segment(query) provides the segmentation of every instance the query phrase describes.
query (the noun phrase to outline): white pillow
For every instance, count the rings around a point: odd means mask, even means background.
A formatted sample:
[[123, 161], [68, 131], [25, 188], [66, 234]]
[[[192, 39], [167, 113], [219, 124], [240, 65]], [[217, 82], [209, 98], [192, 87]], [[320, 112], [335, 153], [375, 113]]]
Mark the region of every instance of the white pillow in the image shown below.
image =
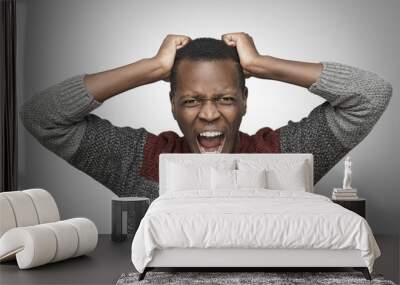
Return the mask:
[[223, 189], [233, 191], [231, 190], [236, 190], [236, 170], [230, 169], [218, 169], [212, 166], [211, 171], [211, 189], [215, 191], [216, 190]]
[[211, 190], [211, 167], [219, 169], [236, 169], [236, 160], [220, 159], [212, 160], [212, 165], [208, 159], [203, 162], [198, 162], [194, 163], [190, 161], [182, 159], [181, 160], [177, 159], [178, 160], [168, 161], [166, 165], [167, 175], [166, 180], [166, 191], [180, 191], [198, 189]]
[[192, 165], [188, 167], [188, 166], [171, 162], [168, 165], [167, 191], [182, 191], [190, 189], [211, 189], [210, 167], [204, 166], [196, 166]]
[[269, 189], [280, 190], [307, 191], [308, 180], [306, 175], [305, 166], [304, 162], [299, 164], [295, 165], [295, 167], [281, 170], [276, 169], [272, 169], [267, 172], [267, 176], [268, 186]]
[[307, 161], [291, 161], [281, 159], [283, 160], [270, 161], [266, 161], [258, 160], [254, 161], [238, 160], [238, 168], [241, 170], [261, 170], [266, 169], [267, 173], [267, 189], [282, 190], [305, 191], [310, 188], [309, 173], [310, 170], [308, 166]]
[[217, 169], [213, 167], [211, 169], [211, 189], [219, 191], [223, 190], [228, 191], [233, 191], [238, 190], [242, 188], [267, 188], [267, 178], [265, 169], [259, 170], [241, 170], [221, 169]]
[[236, 170], [236, 175], [237, 187], [238, 189], [243, 188], [267, 188], [267, 173], [266, 169], [262, 169], [260, 170]]

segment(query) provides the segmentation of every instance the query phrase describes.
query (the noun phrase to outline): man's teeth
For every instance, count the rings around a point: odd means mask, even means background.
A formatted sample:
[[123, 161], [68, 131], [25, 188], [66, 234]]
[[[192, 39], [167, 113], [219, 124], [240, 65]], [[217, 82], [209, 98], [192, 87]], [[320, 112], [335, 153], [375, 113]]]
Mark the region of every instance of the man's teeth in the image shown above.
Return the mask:
[[205, 132], [200, 133], [200, 136], [211, 137], [219, 136], [223, 134], [222, 132], [216, 131], [213, 132], [207, 131]]
[[[203, 148], [198, 141], [197, 141], [200, 151], [200, 153], [221, 153], [223, 147], [225, 142], [225, 138], [223, 138], [223, 140], [221, 144], [218, 148], [217, 150], [211, 151], [205, 151], [207, 150]], [[199, 136], [212, 137], [221, 136], [219, 135], [224, 135], [223, 132], [217, 131], [207, 131], [199, 134]]]

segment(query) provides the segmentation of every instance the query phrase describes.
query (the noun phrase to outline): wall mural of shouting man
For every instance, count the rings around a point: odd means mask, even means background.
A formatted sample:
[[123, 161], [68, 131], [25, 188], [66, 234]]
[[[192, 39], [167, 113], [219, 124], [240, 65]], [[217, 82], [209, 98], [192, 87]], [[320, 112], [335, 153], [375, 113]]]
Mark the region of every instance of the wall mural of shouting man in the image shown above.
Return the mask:
[[[221, 39], [205, 38], [192, 39], [184, 35], [167, 35], [156, 55], [121, 67], [93, 74], [80, 74], [66, 79], [32, 96], [21, 106], [20, 117], [25, 127], [42, 145], [105, 186], [119, 196], [147, 196], [152, 201], [158, 197], [158, 162], [160, 153], [312, 153], [314, 157], [314, 184], [369, 133], [388, 105], [392, 92], [392, 84], [373, 72], [336, 62], [311, 63], [287, 60], [259, 54], [252, 37], [245, 33], [222, 34]], [[314, 94], [321, 96], [326, 101], [311, 111], [309, 115], [298, 122], [289, 121], [287, 125], [274, 130], [265, 126], [252, 135], [239, 131], [242, 118], [245, 114], [249, 93], [244, 80], [250, 77], [280, 81], [304, 87]], [[156, 135], [143, 128], [119, 127], [113, 125], [107, 120], [90, 113], [108, 99], [127, 90], [161, 80], [170, 82], [171, 89], [169, 94], [173, 116], [183, 134], [183, 138], [171, 130]]]

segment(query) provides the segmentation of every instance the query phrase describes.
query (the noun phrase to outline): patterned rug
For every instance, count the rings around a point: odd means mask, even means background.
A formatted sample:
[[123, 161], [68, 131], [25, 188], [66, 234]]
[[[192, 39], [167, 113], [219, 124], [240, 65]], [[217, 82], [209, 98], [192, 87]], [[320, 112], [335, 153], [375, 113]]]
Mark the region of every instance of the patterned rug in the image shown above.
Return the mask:
[[298, 284], [326, 284], [330, 285], [363, 284], [396, 285], [394, 282], [384, 279], [381, 274], [371, 274], [371, 281], [365, 279], [361, 272], [165, 272], [149, 271], [143, 280], [138, 281], [139, 273], [134, 272], [128, 273], [123, 273], [115, 285], [153, 284], [161, 285], [166, 284], [178, 285], [191, 284], [211, 284], [215, 285], [219, 284], [228, 285], [239, 284], [237, 285], [250, 284], [287, 285]]

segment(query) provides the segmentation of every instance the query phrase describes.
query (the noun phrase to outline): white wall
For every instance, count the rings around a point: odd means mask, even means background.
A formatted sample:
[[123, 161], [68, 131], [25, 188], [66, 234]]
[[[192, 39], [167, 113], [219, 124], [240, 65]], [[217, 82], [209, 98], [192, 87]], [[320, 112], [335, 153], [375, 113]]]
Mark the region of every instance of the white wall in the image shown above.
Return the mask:
[[[400, 140], [398, 129], [400, 116], [396, 112], [400, 107], [398, 90], [400, 37], [400, 1], [371, 1], [360, 0], [348, 2], [324, 1], [131, 1], [88, 0], [84, 1], [19, 0], [17, 5], [18, 25], [18, 85], [19, 105], [32, 94], [68, 77], [80, 73], [92, 73], [124, 65], [156, 54], [162, 41], [167, 34], [185, 34], [193, 38], [204, 36], [219, 38], [223, 33], [243, 31], [251, 34], [260, 53], [286, 59], [312, 62], [325, 61], [335, 61], [374, 71], [392, 83], [394, 91], [390, 105], [371, 133], [350, 154], [353, 160], [353, 186], [358, 188], [361, 196], [367, 198], [367, 218], [375, 233], [400, 233], [399, 181], [400, 157], [398, 147]], [[112, 192], [88, 176], [80, 172], [43, 147], [20, 124], [19, 175], [21, 189], [39, 187], [49, 190], [55, 197], [63, 219], [79, 216], [89, 217], [97, 224], [100, 233], [110, 233], [111, 205]], [[285, 83], [251, 78], [246, 82], [249, 89], [248, 111], [242, 122], [241, 131], [252, 134], [261, 127], [268, 126], [275, 129], [287, 123], [288, 119], [296, 121], [307, 115], [313, 108], [322, 103], [323, 99], [303, 88]], [[144, 127], [155, 134], [167, 130], [173, 130], [182, 135], [171, 113], [168, 98], [169, 84], [162, 81], [131, 90], [110, 99], [93, 112], [119, 126]], [[316, 185], [316, 192], [329, 196], [333, 187], [340, 187], [343, 175], [342, 161]]]

